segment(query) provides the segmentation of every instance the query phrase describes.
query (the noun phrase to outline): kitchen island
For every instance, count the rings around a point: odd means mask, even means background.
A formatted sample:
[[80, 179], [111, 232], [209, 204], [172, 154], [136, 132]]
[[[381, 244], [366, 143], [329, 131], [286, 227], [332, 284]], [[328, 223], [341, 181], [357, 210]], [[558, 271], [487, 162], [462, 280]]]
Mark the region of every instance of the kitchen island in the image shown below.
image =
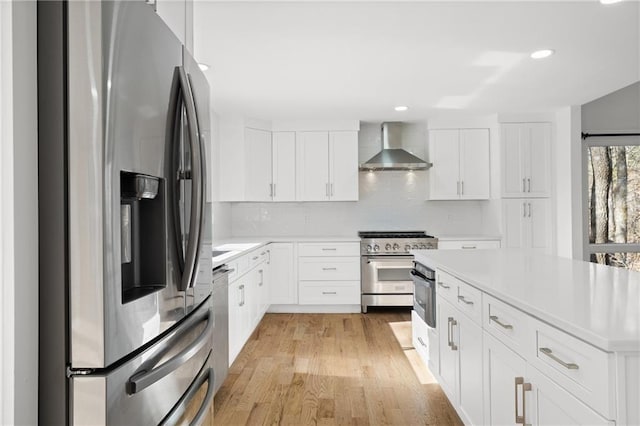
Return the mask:
[[436, 271], [436, 329], [429, 329], [414, 316], [415, 329], [424, 332], [416, 341], [428, 341], [428, 349], [423, 352], [430, 367], [465, 422], [492, 424], [522, 422], [537, 424], [638, 424], [640, 420], [638, 404], [640, 375], [640, 273], [522, 250], [502, 249], [498, 250], [413, 251], [416, 261]]

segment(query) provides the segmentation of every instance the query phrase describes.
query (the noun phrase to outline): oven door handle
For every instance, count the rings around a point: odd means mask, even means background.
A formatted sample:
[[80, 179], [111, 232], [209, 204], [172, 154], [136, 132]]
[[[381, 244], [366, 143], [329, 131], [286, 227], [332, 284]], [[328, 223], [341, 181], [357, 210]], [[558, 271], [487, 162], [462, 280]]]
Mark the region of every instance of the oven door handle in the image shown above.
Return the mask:
[[423, 281], [428, 282], [430, 281], [426, 278], [426, 277], [416, 270], [414, 269], [413, 268], [410, 272], [411, 275]]

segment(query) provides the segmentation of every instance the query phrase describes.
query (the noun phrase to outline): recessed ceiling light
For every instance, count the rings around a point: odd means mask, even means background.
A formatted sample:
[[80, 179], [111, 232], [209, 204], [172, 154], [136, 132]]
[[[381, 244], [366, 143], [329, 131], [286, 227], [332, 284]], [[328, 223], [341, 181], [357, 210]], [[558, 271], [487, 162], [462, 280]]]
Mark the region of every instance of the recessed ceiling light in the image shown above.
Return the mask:
[[606, 5], [617, 3], [623, 1], [621, 0], [600, 0], [600, 3]]
[[209, 66], [208, 65], [203, 63], [199, 63], [198, 65], [201, 70], [204, 71], [208, 70], [209, 68]]
[[408, 107], [406, 106], [397, 106], [393, 109], [395, 109], [395, 111], [407, 111], [408, 109]]
[[531, 58], [535, 59], [539, 59], [546, 58], [554, 54], [554, 50], [550, 49], [541, 49], [530, 54]]

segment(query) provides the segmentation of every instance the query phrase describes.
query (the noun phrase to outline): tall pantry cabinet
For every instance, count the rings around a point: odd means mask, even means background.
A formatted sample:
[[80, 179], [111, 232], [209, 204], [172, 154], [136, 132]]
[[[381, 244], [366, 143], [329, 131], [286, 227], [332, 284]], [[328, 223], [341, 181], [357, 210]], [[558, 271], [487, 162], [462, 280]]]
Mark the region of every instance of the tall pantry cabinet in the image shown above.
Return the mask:
[[515, 248], [532, 248], [545, 250], [551, 247], [551, 210], [550, 201], [551, 123], [545, 122], [533, 123], [501, 123], [502, 189], [504, 247]]

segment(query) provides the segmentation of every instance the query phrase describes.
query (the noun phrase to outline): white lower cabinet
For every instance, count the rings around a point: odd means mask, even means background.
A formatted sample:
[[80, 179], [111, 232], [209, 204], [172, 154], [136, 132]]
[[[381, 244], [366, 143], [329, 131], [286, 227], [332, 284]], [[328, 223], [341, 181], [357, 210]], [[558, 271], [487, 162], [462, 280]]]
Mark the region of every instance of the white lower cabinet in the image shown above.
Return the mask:
[[[263, 247], [241, 257], [230, 264], [240, 269], [234, 275], [229, 285], [228, 301], [229, 305], [229, 364], [233, 362], [253, 332], [267, 310], [269, 302], [268, 276], [269, 274], [268, 249]], [[243, 269], [240, 265], [246, 265]]]
[[281, 304], [298, 304], [298, 288], [295, 269], [296, 264], [295, 259], [295, 244], [288, 242], [286, 243], [272, 243], [268, 245], [269, 255], [269, 267], [268, 271], [269, 291], [269, 303], [274, 305]]
[[440, 371], [441, 383], [464, 421], [470, 424], [483, 424], [482, 377], [482, 332], [481, 327], [451, 304], [443, 300], [440, 304], [440, 314], [437, 322], [438, 328], [440, 351]]

